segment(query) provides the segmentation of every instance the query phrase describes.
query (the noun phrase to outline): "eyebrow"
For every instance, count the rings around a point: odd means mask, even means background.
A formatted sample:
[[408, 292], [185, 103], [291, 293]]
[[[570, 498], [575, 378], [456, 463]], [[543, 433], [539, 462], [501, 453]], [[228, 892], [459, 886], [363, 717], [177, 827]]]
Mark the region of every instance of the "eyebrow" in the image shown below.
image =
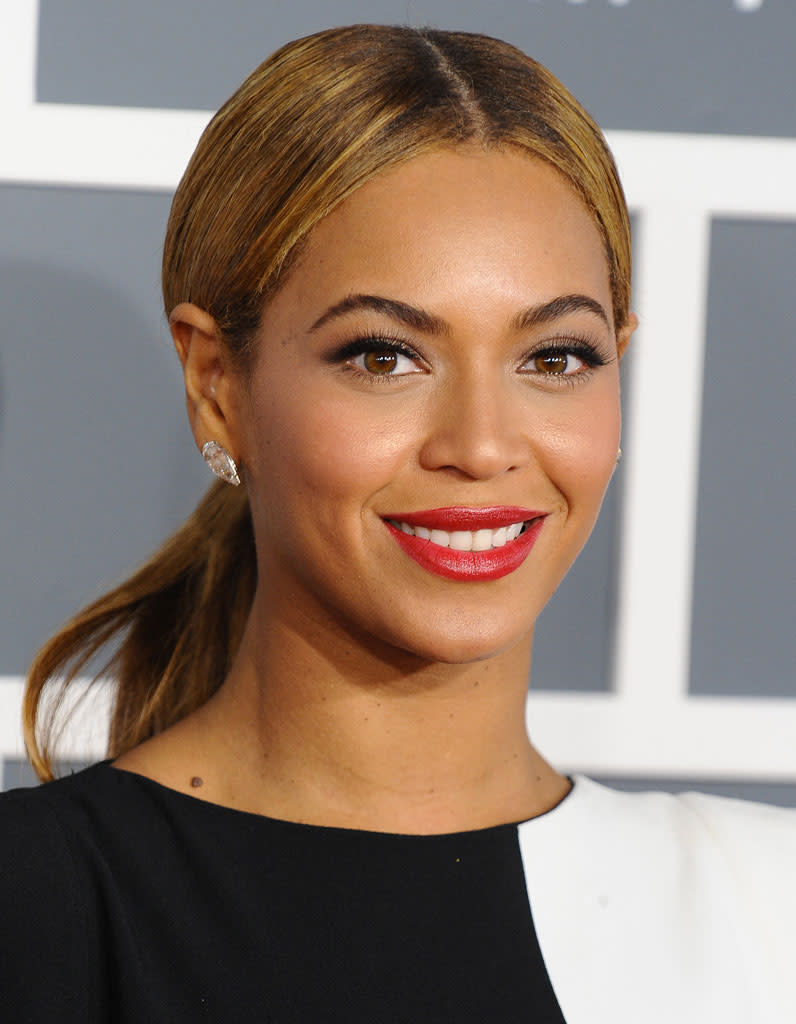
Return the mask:
[[[413, 329], [432, 335], [450, 335], [451, 327], [444, 319], [412, 305], [390, 298], [368, 294], [352, 294], [327, 309], [313, 324], [309, 331], [315, 331], [332, 320], [354, 311], [369, 310], [386, 315]], [[592, 297], [582, 294], [567, 294], [522, 311], [513, 318], [512, 327], [516, 330], [525, 330], [549, 323], [571, 313], [589, 312], [597, 316], [610, 329], [610, 318], [604, 307]]]
[[610, 322], [608, 314], [603, 306], [598, 301], [591, 297], [583, 294], [567, 294], [523, 311], [514, 318], [513, 325], [518, 330], [527, 329], [548, 323], [571, 313], [582, 312], [589, 312], [595, 315], [604, 322], [605, 326], [610, 328]]
[[327, 309], [309, 330], [314, 331], [334, 319], [353, 311], [362, 310], [369, 310], [384, 314], [415, 330], [432, 335], [444, 335], [450, 333], [450, 326], [441, 318], [404, 302], [380, 296], [365, 294], [353, 294]]

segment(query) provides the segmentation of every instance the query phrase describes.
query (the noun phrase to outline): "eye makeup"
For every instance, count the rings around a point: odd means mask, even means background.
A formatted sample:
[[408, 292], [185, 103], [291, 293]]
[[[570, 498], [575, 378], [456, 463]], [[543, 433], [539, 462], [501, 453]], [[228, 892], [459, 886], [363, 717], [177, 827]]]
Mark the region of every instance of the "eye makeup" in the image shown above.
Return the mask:
[[[341, 367], [372, 383], [394, 381], [429, 369], [429, 364], [417, 350], [402, 338], [381, 331], [360, 335], [333, 348], [322, 356], [324, 362]], [[590, 376], [590, 372], [615, 360], [606, 351], [606, 345], [589, 336], [571, 334], [542, 340], [532, 349], [524, 354], [516, 369], [519, 374], [533, 378], [573, 384]], [[371, 360], [372, 370], [366, 365], [355, 365], [354, 360], [371, 355], [384, 358]], [[395, 372], [402, 359], [411, 361], [417, 369]], [[572, 357], [583, 365], [573, 370], [567, 368]]]
[[365, 336], [358, 337], [324, 355], [324, 361], [333, 364], [340, 364], [366, 353], [389, 352], [404, 356], [415, 361], [422, 361], [420, 355], [401, 339], [381, 334], [370, 334]]
[[[334, 348], [323, 356], [324, 361], [352, 375], [358, 380], [369, 385], [396, 383], [426, 370], [427, 365], [419, 353], [402, 339], [379, 332], [362, 335]], [[356, 365], [360, 358], [365, 365]], [[404, 368], [400, 368], [403, 360]]]
[[[571, 336], [556, 338], [549, 342], [544, 342], [527, 354], [520, 366], [519, 372], [531, 376], [555, 379], [568, 378], [568, 382], [574, 383], [573, 378], [587, 377], [593, 369], [604, 366], [614, 360], [601, 351], [602, 346], [587, 337]], [[556, 368], [556, 362], [566, 364], [570, 357], [574, 357], [583, 364], [583, 368], [572, 371]], [[548, 366], [544, 369], [541, 364], [548, 360]]]

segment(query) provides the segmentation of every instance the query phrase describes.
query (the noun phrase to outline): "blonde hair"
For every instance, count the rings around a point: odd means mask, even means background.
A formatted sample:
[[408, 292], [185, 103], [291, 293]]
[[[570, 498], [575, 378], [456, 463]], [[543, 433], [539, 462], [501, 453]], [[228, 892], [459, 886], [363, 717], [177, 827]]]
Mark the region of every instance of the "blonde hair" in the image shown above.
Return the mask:
[[[162, 285], [167, 315], [181, 302], [192, 302], [213, 316], [221, 339], [245, 369], [264, 306], [288, 274], [314, 226], [363, 183], [382, 171], [441, 147], [474, 144], [487, 148], [514, 147], [555, 167], [581, 198], [602, 235], [610, 278], [615, 328], [623, 327], [628, 318], [631, 260], [628, 212], [614, 162], [600, 130], [580, 104], [548, 70], [508, 43], [481, 35], [374, 25], [357, 25], [325, 31], [285, 45], [255, 70], [216, 114], [204, 132], [174, 197], [164, 245]], [[30, 759], [41, 779], [52, 778], [52, 714], [69, 685], [112, 639], [120, 641], [98, 675], [111, 673], [117, 682], [108, 753], [113, 758], [198, 708], [221, 684], [236, 652], [256, 586], [254, 543], [245, 488], [215, 483], [186, 524], [133, 577], [85, 609], [44, 646], [31, 667], [24, 703], [24, 730]], [[42, 710], [44, 690], [55, 681], [60, 688], [46, 715]]]

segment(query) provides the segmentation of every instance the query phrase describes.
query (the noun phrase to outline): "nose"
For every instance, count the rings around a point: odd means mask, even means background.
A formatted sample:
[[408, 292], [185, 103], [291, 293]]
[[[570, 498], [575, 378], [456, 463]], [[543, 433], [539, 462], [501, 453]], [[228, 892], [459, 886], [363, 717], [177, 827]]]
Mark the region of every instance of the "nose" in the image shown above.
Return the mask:
[[490, 479], [527, 464], [531, 455], [527, 416], [518, 406], [518, 398], [510, 384], [497, 380], [489, 382], [482, 377], [464, 381], [451, 381], [434, 396], [428, 433], [419, 453], [422, 467], [431, 470], [448, 470], [474, 480]]

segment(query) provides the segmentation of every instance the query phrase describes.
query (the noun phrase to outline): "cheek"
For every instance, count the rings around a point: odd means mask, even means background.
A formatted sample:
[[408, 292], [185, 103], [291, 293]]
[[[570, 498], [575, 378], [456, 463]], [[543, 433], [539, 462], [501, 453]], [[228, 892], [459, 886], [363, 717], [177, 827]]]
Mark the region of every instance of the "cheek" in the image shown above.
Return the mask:
[[563, 495], [570, 511], [581, 509], [587, 514], [591, 509], [595, 515], [615, 467], [621, 428], [621, 419], [618, 384], [607, 379], [599, 388], [591, 389], [589, 395], [581, 402], [572, 401], [565, 417], [555, 417], [548, 423], [545, 447], [549, 475]]
[[365, 396], [353, 403], [350, 395], [337, 396], [306, 391], [299, 395], [286, 390], [272, 397], [252, 418], [251, 444], [255, 452], [252, 468], [254, 490], [279, 488], [280, 504], [286, 506], [300, 501], [326, 517], [334, 516], [334, 506], [361, 505], [393, 479], [400, 466], [404, 464], [416, 443], [416, 421], [405, 412], [391, 416], [384, 408], [384, 398]]

